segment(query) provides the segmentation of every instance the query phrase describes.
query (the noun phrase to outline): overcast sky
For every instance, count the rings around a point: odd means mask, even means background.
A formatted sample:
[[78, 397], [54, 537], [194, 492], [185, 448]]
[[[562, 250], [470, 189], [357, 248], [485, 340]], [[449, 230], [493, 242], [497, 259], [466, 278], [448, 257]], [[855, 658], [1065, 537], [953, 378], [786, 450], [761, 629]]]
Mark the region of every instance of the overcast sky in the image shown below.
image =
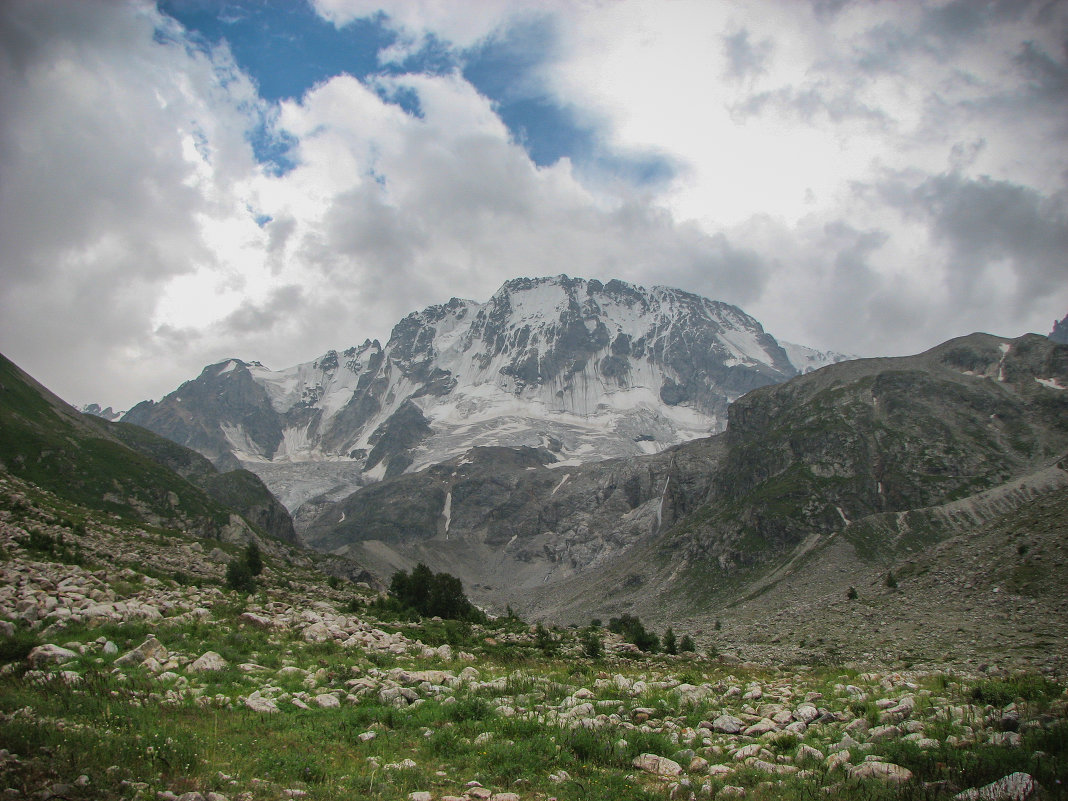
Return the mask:
[[559, 274], [675, 286], [740, 305], [779, 339], [864, 355], [899, 355], [977, 330], [1008, 336], [1047, 331], [1068, 309], [1068, 3], [1039, 0], [882, 0], [600, 0], [593, 2], [490, 0], [276, 0], [133, 2], [82, 0], [0, 1], [0, 350], [68, 401], [126, 407], [165, 394], [210, 363], [234, 356], [281, 368], [374, 338], [385, 341], [393, 324], [408, 312], [458, 296], [484, 301], [509, 277]]

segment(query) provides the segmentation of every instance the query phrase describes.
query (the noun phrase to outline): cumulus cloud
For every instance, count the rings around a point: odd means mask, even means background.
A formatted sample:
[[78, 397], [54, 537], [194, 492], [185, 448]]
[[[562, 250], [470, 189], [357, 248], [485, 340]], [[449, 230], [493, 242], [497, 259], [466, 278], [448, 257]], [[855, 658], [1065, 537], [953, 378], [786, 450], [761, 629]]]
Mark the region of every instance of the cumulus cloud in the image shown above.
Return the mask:
[[[1036, 3], [721, 2], [487, 3], [316, 1], [318, 11], [339, 26], [375, 14], [401, 33], [400, 49], [380, 57], [400, 62], [428, 43], [447, 51], [454, 73], [331, 77], [290, 100], [268, 106], [222, 44], [208, 48], [147, 4], [15, 0], [0, 5], [0, 334], [5, 352], [72, 401], [124, 405], [162, 394], [210, 363], [234, 356], [283, 367], [387, 333], [409, 311], [456, 296], [484, 300], [509, 277], [562, 274], [677, 286], [741, 305], [784, 339], [868, 355], [913, 352], [975, 328], [1013, 335], [1064, 314], [1063, 257], [1068, 245], [1063, 43], [1068, 17], [1062, 8]], [[463, 72], [463, 60], [505, 42], [534, 17], [551, 33], [552, 58], [528, 58], [517, 92], [581, 114], [588, 147], [542, 161]], [[257, 162], [249, 137], [289, 143], [287, 172]]]

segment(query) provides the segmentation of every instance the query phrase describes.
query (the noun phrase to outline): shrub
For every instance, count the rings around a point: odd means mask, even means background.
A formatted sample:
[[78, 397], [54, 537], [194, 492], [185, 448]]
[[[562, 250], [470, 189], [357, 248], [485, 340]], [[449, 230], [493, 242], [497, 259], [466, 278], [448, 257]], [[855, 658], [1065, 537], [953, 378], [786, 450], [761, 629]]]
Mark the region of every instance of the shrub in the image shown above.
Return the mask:
[[602, 641], [595, 628], [591, 627], [584, 632], [581, 638], [581, 642], [585, 655], [592, 659], [597, 659], [601, 657], [603, 652]]
[[679, 644], [679, 650], [682, 654], [687, 652], [692, 653], [696, 652], [696, 646], [692, 637], [688, 634], [685, 634]]
[[253, 593], [256, 589], [256, 581], [247, 563], [244, 559], [234, 559], [228, 564], [226, 572], [226, 584], [231, 589], [243, 593]]
[[856, 600], [859, 596], [858, 592], [855, 587], [851, 585], [848, 589], [847, 594], [847, 599], [852, 600]]
[[536, 627], [535, 634], [535, 643], [542, 652], [547, 655], [551, 655], [556, 652], [558, 643], [547, 629], [539, 623]]
[[438, 616], [447, 619], [481, 622], [486, 618], [465, 596], [460, 579], [444, 572], [435, 574], [425, 564], [419, 563], [410, 575], [405, 571], [397, 571], [391, 578], [389, 593], [401, 606], [412, 610], [424, 617]]
[[625, 640], [637, 646], [640, 650], [654, 653], [659, 650], [660, 644], [658, 636], [654, 633], [647, 631], [637, 616], [625, 614], [620, 617], [610, 619], [608, 627], [611, 632], [621, 634]]
[[890, 589], [894, 590], [898, 587], [898, 583], [892, 571], [888, 571], [885, 581], [885, 586]]
[[665, 654], [673, 655], [678, 653], [676, 634], [670, 626], [665, 633], [662, 642], [662, 648]]
[[259, 546], [254, 540], [247, 544], [244, 554], [244, 561], [252, 576], [257, 576], [261, 574], [264, 568], [261, 552]]

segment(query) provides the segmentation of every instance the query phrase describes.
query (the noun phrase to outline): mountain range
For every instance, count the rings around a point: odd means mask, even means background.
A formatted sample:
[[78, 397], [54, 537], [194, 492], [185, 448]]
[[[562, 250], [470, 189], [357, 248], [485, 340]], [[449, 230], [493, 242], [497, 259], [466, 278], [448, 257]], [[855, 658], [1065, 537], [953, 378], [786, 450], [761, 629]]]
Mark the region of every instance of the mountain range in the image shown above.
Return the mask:
[[[486, 305], [457, 300], [404, 318], [385, 347], [373, 343], [277, 373], [235, 358], [212, 366], [158, 403], [140, 404], [118, 424], [79, 414], [5, 360], [0, 378], [0, 459], [3, 469], [71, 501], [112, 514], [213, 537], [297, 543], [331, 555], [334, 575], [384, 577], [422, 562], [460, 577], [471, 598], [489, 610], [516, 609], [529, 619], [575, 623], [627, 614], [693, 631], [702, 642], [760, 660], [772, 653], [809, 662], [892, 653], [937, 663], [949, 648], [981, 659], [983, 638], [996, 638], [1009, 658], [1063, 661], [1068, 591], [1060, 577], [1068, 564], [1068, 346], [1034, 334], [1011, 339], [972, 333], [911, 357], [843, 360], [812, 370], [737, 308], [680, 292], [561, 278], [509, 281]], [[292, 516], [242, 463], [288, 488]], [[132, 424], [138, 418], [183, 445]]]
[[562, 276], [508, 281], [485, 303], [456, 299], [409, 315], [398, 323], [384, 346], [376, 340], [276, 372], [258, 362], [234, 358], [212, 365], [158, 402], [142, 401], [121, 418], [197, 450], [225, 469], [243, 466], [259, 474], [291, 510], [325, 492], [336, 500], [359, 486], [438, 464], [478, 446], [535, 447], [552, 451], [558, 461], [574, 463], [650, 453], [724, 429], [729, 404], [747, 392], [848, 357], [776, 341], [760, 323], [734, 306], [668, 287], [643, 288], [615, 280], [604, 283]]

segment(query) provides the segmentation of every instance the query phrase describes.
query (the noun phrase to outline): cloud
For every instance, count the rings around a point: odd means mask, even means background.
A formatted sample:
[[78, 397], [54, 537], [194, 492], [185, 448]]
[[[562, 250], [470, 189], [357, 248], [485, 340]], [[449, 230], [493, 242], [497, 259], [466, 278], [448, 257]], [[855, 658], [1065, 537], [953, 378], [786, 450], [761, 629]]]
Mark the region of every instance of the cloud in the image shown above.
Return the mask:
[[724, 52], [727, 62], [727, 76], [738, 79], [742, 79], [765, 73], [774, 46], [770, 39], [765, 39], [755, 44], [750, 41], [750, 32], [744, 28], [734, 33], [723, 37]]
[[253, 165], [243, 137], [247, 108], [256, 101], [250, 83], [234, 70], [225, 50], [196, 51], [175, 40], [166, 20], [147, 7], [100, 2], [62, 3], [45, 1], [0, 3], [0, 236], [3, 280], [0, 284], [0, 336], [9, 357], [41, 367], [39, 379], [63, 389], [79, 384], [83, 391], [107, 395], [115, 375], [86, 376], [103, 353], [135, 357], [152, 330], [155, 302], [163, 285], [200, 267], [212, 269], [219, 255], [203, 228], [202, 219], [220, 215], [220, 193], [227, 194], [237, 174]]
[[965, 302], [988, 286], [990, 273], [1001, 272], [1011, 277], [1011, 282], [999, 281], [1011, 290], [1000, 298], [1022, 308], [1037, 298], [1064, 291], [1064, 254], [1068, 252], [1068, 192], [1046, 197], [1030, 187], [987, 178], [969, 179], [956, 172], [923, 178], [911, 183], [906, 176], [894, 176], [879, 189], [884, 197], [911, 217], [920, 219], [929, 225], [932, 238], [948, 250], [947, 266], [951, 288]]

